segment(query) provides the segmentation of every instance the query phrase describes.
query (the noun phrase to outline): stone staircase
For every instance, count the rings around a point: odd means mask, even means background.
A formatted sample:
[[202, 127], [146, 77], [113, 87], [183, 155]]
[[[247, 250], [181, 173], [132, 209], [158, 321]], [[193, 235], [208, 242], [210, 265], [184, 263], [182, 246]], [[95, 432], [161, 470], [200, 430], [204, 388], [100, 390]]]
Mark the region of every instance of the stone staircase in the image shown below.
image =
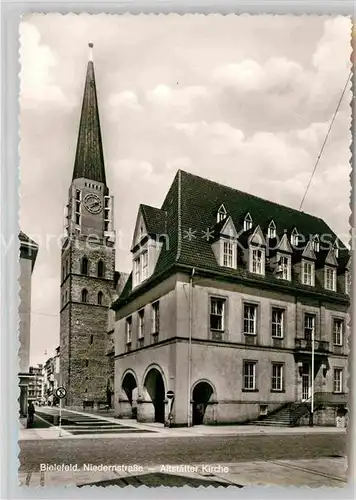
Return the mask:
[[267, 426], [290, 427], [298, 426], [300, 419], [305, 416], [309, 414], [310, 408], [310, 403], [306, 402], [305, 403], [298, 402], [294, 403], [288, 403], [276, 411], [264, 417], [260, 417], [259, 419], [249, 422], [249, 425]]
[[[293, 427], [301, 425], [308, 425], [311, 408], [311, 397], [309, 399], [303, 402], [289, 402], [282, 406], [277, 410], [265, 416], [261, 416], [256, 420], [247, 423], [250, 425], [288, 427]], [[328, 392], [323, 392], [319, 391], [314, 393], [314, 412], [325, 407], [346, 407], [347, 403], [347, 394], [335, 394]]]

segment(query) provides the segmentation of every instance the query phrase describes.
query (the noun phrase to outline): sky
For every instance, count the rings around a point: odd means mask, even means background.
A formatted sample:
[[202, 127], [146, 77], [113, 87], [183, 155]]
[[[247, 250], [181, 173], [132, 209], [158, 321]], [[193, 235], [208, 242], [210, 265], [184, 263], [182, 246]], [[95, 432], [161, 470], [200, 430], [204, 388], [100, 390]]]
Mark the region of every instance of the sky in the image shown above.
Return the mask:
[[[171, 15], [167, 16], [71, 15], [47, 14], [25, 16], [20, 27], [21, 88], [20, 93], [20, 227], [40, 245], [32, 280], [31, 365], [45, 361], [59, 343], [60, 261], [60, 239], [63, 232], [63, 216], [72, 174], [88, 54], [88, 41], [94, 42], [94, 61], [108, 186], [115, 199], [115, 225], [118, 237], [115, 269], [127, 272], [131, 270], [130, 246], [139, 204], [143, 203], [159, 207], [178, 169], [182, 169], [239, 189], [298, 209], [332, 118], [351, 69], [350, 56], [351, 20], [345, 17], [299, 16]], [[323, 218], [346, 243], [349, 229], [351, 92], [349, 84], [302, 209]]]

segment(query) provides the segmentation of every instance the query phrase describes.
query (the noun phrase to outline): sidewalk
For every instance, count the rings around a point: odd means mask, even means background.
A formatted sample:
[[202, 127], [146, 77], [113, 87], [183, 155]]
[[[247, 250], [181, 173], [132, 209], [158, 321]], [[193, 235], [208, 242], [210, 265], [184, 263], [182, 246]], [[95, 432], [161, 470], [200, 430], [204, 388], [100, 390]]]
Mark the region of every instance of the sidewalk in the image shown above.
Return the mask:
[[[82, 469], [56, 472], [49, 471], [26, 473], [19, 473], [20, 486], [36, 487], [41, 486], [80, 486], [97, 484], [101, 486], [116, 485], [120, 487], [130, 485], [138, 486], [142, 485], [157, 486], [161, 484], [172, 486], [180, 485], [185, 483], [189, 485], [194, 480], [207, 480], [233, 486], [241, 487], [255, 485], [274, 486], [345, 487], [347, 483], [347, 463], [345, 458], [320, 458], [309, 460], [292, 460], [260, 461], [217, 464], [187, 464], [178, 466], [161, 464], [154, 467], [143, 467], [131, 472], [119, 470], [117, 465], [116, 470], [100, 471], [90, 470], [91, 464], [86, 464], [86, 470]], [[186, 480], [182, 480], [183, 476]]]
[[[127, 426], [143, 431], [142, 433], [136, 432], [133, 436], [145, 438], [180, 437], [203, 436], [229, 436], [252, 435], [285, 435], [308, 434], [342, 434], [346, 432], [346, 428], [326, 427], [283, 427], [240, 425], [217, 425], [213, 426], [203, 425], [191, 427], [173, 428], [164, 427], [163, 424], [153, 423], [140, 423], [135, 420], [129, 419], [121, 419], [85, 412], [70, 410], [65, 410], [72, 413]], [[19, 440], [36, 439], [54, 439], [59, 438], [59, 428], [55, 426], [45, 428], [40, 428], [32, 429], [20, 428], [19, 433]], [[93, 433], [85, 435], [71, 435], [64, 426], [62, 429], [62, 437], [59, 439], [112, 438], [132, 438], [133, 434], [129, 432], [98, 434]], [[155, 431], [150, 433], [144, 432], [148, 430]], [[45, 407], [40, 410], [43, 412]]]

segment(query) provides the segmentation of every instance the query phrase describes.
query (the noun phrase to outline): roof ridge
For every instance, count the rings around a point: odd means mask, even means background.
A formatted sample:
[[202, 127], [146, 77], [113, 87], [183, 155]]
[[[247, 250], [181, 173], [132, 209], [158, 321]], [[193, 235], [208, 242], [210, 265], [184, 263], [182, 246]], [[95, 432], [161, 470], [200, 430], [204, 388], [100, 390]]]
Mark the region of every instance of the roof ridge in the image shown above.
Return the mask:
[[181, 178], [182, 170], [178, 170], [177, 174], [178, 188], [177, 212], [177, 250], [176, 259], [174, 259], [178, 262], [180, 258], [181, 254]]
[[[178, 172], [180, 172], [188, 176], [194, 177], [196, 178], [224, 188], [234, 192], [241, 193], [262, 201], [270, 203], [278, 207], [282, 207], [289, 210], [305, 215], [309, 216], [322, 221], [325, 222], [322, 218], [309, 213], [308, 212], [300, 211], [298, 209], [285, 205], [276, 202], [248, 192], [240, 190], [205, 177], [185, 171], [180, 169]], [[227, 203], [222, 201], [221, 204]]]

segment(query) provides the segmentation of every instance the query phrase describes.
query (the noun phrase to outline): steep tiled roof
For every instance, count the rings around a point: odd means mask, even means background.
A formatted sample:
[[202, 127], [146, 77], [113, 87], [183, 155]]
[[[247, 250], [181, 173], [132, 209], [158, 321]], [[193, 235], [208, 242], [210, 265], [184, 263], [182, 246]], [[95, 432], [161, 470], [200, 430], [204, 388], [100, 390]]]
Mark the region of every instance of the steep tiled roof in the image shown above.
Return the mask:
[[99, 182], [106, 184], [104, 160], [101, 134], [98, 105], [93, 62], [88, 62], [86, 77], [82, 107], [75, 160], [73, 174], [73, 180], [79, 178], [84, 178]]
[[148, 234], [153, 235], [166, 234], [166, 224], [167, 214], [164, 210], [154, 207], [142, 204], [141, 203], [140, 207], [146, 226]]
[[[305, 240], [309, 241], [310, 235], [330, 235], [329, 241], [334, 241], [337, 237], [322, 219], [229, 187], [183, 171], [178, 171], [161, 209], [166, 212], [168, 245], [164, 244], [157, 263], [154, 274], [147, 281], [147, 286], [159, 275], [173, 266], [183, 265], [187, 267], [208, 271], [216, 272], [227, 278], [242, 277], [252, 281], [264, 283], [269, 281], [277, 284], [277, 279], [266, 265], [266, 277], [253, 276], [243, 265], [239, 265], [237, 269], [224, 268], [219, 265], [212, 250], [212, 243], [216, 236], [216, 231], [221, 229], [224, 223], [216, 223], [216, 215], [219, 208], [223, 203], [239, 234], [241, 230], [239, 244], [246, 247], [248, 237], [258, 225], [266, 231], [271, 220], [274, 220], [278, 237], [281, 238], [285, 232], [289, 235], [296, 226], [298, 233], [304, 235]], [[247, 213], [251, 215], [253, 222], [253, 229], [243, 233], [243, 221]], [[131, 292], [132, 281], [128, 280], [122, 294], [120, 302], [128, 300]], [[297, 281], [282, 284], [288, 287], [296, 289], [307, 289]], [[340, 251], [340, 263], [345, 261], [348, 252], [345, 248]], [[323, 289], [322, 284], [316, 283], [316, 289], [320, 284], [320, 292], [335, 295]]]

